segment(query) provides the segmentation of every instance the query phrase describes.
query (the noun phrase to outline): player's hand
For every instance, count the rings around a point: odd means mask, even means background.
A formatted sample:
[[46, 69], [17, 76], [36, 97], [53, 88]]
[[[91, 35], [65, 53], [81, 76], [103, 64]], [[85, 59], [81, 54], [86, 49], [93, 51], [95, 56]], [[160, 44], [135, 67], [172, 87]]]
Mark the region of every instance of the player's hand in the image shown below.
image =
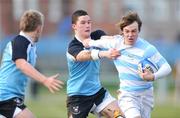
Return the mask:
[[51, 76], [46, 79], [43, 83], [49, 90], [51, 93], [55, 93], [55, 91], [59, 91], [61, 87], [62, 88], [64, 84], [62, 81], [58, 80], [59, 76], [59, 74], [57, 74], [52, 76]]
[[115, 59], [120, 56], [120, 54], [119, 50], [115, 49], [110, 49], [108, 50], [109, 54], [109, 58], [111, 59]]
[[84, 46], [84, 47], [88, 48], [89, 46], [89, 42], [92, 40], [88, 38], [88, 39], [83, 40], [82, 42]]
[[138, 71], [139, 74], [142, 79], [146, 81], [154, 81], [154, 75], [149, 69], [145, 69], [144, 72], [140, 71]]
[[101, 58], [105, 57], [109, 59], [115, 59], [121, 55], [119, 51], [116, 49], [110, 49], [106, 51], [101, 51], [100, 50], [99, 55]]

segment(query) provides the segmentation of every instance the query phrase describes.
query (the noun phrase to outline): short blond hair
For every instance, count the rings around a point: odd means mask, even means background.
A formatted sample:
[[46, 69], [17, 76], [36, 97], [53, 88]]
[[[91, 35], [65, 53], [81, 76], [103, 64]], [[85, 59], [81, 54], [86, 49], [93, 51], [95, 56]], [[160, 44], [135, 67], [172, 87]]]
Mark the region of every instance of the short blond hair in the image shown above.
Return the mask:
[[43, 25], [44, 23], [44, 15], [40, 12], [36, 10], [28, 10], [26, 11], [25, 11], [20, 20], [20, 26], [19, 24], [20, 31], [29, 32], [35, 31], [36, 29], [39, 25]]

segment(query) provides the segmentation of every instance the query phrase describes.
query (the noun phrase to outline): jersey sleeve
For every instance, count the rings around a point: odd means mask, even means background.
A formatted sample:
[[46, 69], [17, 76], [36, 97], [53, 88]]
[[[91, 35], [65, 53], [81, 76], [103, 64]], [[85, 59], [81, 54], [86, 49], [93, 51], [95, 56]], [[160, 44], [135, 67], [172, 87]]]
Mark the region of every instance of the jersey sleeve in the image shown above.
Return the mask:
[[102, 30], [97, 30], [95, 31], [90, 34], [91, 39], [95, 40], [99, 40], [101, 37], [106, 35], [106, 33]]
[[27, 60], [27, 50], [30, 43], [27, 39], [21, 38], [17, 38], [19, 37], [15, 38], [12, 42], [12, 60], [15, 61], [18, 59], [23, 59]]
[[166, 60], [159, 52], [154, 46], [151, 50], [155, 53], [149, 58], [153, 61], [151, 62], [154, 62], [158, 68], [158, 70], [155, 74], [154, 72], [154, 78], [155, 80], [161, 78], [162, 78], [168, 75], [172, 70], [170, 66]]
[[92, 46], [106, 49], [115, 48], [117, 47], [118, 44], [119, 46], [121, 39], [120, 35], [119, 37], [117, 36], [103, 36], [99, 39], [101, 40], [92, 40], [89, 42], [89, 46], [91, 46], [92, 48]]
[[150, 59], [153, 60], [151, 61], [155, 63], [158, 68], [159, 68], [164, 64], [168, 64], [168, 62], [166, 60], [154, 46], [151, 46], [151, 48], [149, 48], [149, 51], [151, 51], [151, 54]]
[[84, 50], [84, 48], [83, 44], [79, 43], [81, 42], [72, 41], [69, 45], [68, 49], [68, 53], [72, 55], [74, 57], [76, 57], [79, 53], [80, 52], [83, 50]]

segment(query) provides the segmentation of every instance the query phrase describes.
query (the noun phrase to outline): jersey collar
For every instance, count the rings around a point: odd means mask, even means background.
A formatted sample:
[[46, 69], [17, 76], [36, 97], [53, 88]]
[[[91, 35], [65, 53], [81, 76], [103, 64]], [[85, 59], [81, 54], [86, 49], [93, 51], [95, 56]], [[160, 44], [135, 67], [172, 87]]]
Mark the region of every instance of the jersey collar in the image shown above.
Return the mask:
[[82, 43], [82, 42], [78, 36], [76, 34], [75, 37], [78, 41]]
[[22, 31], [20, 31], [19, 35], [23, 36], [29, 40], [32, 45], [34, 45], [34, 42], [33, 42], [31, 37], [27, 35]]

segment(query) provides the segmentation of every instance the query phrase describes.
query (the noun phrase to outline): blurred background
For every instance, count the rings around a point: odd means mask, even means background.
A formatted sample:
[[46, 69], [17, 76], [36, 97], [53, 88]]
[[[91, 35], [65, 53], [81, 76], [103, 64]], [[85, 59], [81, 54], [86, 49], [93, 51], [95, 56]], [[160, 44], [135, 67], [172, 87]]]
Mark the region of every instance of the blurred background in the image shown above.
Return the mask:
[[[23, 12], [28, 9], [37, 9], [45, 15], [45, 25], [42, 37], [38, 43], [38, 47], [37, 51], [38, 55], [38, 59], [36, 68], [40, 70], [43, 74], [49, 75], [57, 73], [61, 74], [60, 79], [66, 82], [68, 78], [68, 72], [66, 58], [66, 50], [68, 43], [73, 37], [71, 27], [71, 15], [75, 10], [80, 9], [86, 10], [89, 14], [93, 22], [92, 30], [102, 29], [109, 35], [113, 35], [119, 33], [119, 30], [116, 24], [125, 13], [130, 10], [138, 12], [143, 22], [142, 29], [139, 35], [156, 46], [157, 48], [170, 64], [173, 70], [171, 74], [167, 77], [154, 82], [155, 92], [155, 107], [152, 113], [152, 118], [165, 118], [169, 117], [174, 118], [180, 118], [180, 94], [180, 22], [180, 0], [0, 0], [0, 60], [1, 60], [4, 47], [8, 41], [12, 40], [13, 37], [19, 33], [19, 19]], [[66, 118], [66, 86], [59, 92], [55, 94], [51, 94], [48, 90], [37, 83], [31, 80], [28, 87], [27, 92], [26, 102], [29, 108], [35, 113], [38, 118]], [[116, 92], [119, 82], [116, 69], [115, 68], [112, 61], [104, 59], [101, 65], [101, 77], [102, 83], [116, 98]], [[91, 114], [89, 118], [95, 118]]]

